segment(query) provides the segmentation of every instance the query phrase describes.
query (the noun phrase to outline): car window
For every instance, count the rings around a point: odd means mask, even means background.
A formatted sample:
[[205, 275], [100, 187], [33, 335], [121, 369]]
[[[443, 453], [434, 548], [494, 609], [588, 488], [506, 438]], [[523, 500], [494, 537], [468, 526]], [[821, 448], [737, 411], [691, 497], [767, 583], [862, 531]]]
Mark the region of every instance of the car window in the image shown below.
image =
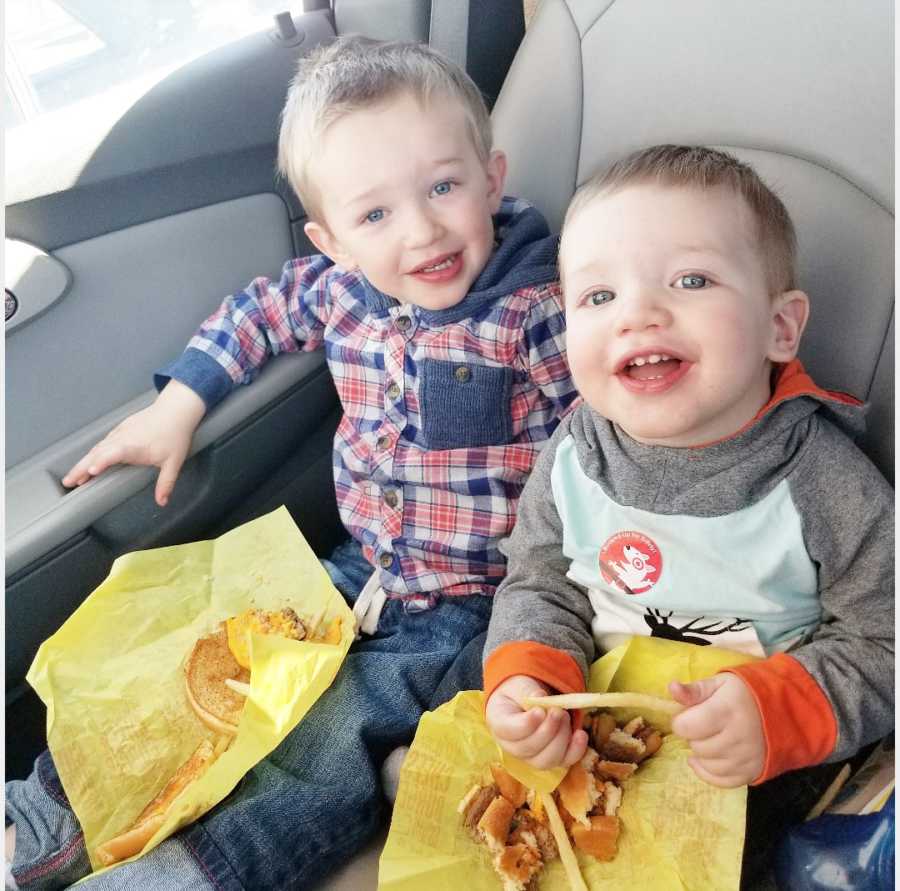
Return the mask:
[[138, 95], [170, 71], [203, 54], [233, 40], [271, 26], [273, 14], [286, 10], [285, 0], [129, 0], [128, 4], [115, 0], [5, 0], [6, 35], [4, 125], [13, 129], [46, 113], [83, 102], [113, 89], [129, 89]]

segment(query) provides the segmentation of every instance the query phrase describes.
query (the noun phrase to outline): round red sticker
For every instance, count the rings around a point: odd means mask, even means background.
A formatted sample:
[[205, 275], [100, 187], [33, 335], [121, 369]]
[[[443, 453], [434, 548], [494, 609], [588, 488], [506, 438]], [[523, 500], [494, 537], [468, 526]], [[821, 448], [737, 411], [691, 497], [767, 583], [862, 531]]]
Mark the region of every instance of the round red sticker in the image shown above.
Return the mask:
[[662, 556], [656, 544], [647, 536], [635, 531], [624, 531], [615, 534], [606, 541], [599, 552], [599, 566], [604, 580], [628, 594], [646, 593], [658, 582], [662, 571]]

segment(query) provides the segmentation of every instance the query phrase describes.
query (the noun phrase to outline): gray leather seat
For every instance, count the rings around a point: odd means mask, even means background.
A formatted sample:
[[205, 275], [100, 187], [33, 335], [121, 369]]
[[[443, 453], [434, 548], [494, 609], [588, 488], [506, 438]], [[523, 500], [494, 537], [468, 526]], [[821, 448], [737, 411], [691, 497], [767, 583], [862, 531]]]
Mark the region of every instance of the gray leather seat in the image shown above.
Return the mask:
[[[496, 146], [509, 152], [510, 170], [507, 191], [531, 199], [557, 228], [576, 186], [617, 157], [639, 147], [662, 142], [700, 143], [723, 148], [752, 163], [784, 200], [798, 229], [800, 285], [812, 296], [812, 317], [800, 355], [818, 383], [871, 401], [870, 432], [862, 445], [888, 478], [893, 480], [893, 20], [890, 0], [820, 2], [816, 0], [768, 0], [726, 4], [712, 0], [543, 0], [513, 63], [493, 112]], [[324, 887], [344, 891], [375, 888], [380, 839]]]

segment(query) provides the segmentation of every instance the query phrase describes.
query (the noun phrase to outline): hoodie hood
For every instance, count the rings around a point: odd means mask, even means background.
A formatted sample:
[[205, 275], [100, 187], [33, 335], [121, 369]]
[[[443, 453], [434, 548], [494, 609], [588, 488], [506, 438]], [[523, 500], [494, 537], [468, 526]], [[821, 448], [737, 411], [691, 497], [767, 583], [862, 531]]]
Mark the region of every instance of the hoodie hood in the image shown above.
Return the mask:
[[747, 429], [794, 400], [799, 400], [805, 414], [817, 410], [852, 439], [857, 439], [865, 432], [867, 407], [863, 402], [846, 393], [827, 390], [817, 386], [798, 359], [777, 367], [772, 397], [756, 416]]
[[[504, 196], [499, 211], [494, 216], [495, 247], [486, 265], [460, 303], [443, 310], [429, 310], [418, 307], [417, 314], [430, 325], [448, 324], [475, 315], [481, 307], [492, 304], [495, 300], [523, 288], [540, 286], [558, 280], [557, 258], [559, 237], [550, 234], [548, 225], [540, 212], [524, 200]], [[371, 311], [384, 312], [398, 301], [380, 291], [363, 278], [366, 289], [366, 299]]]
[[774, 488], [803, 459], [805, 443], [812, 441], [819, 424], [830, 423], [853, 437], [864, 431], [865, 406], [851, 396], [818, 388], [797, 359], [779, 368], [772, 397], [751, 422], [728, 438], [688, 449], [642, 444], [583, 403], [560, 426], [571, 425], [580, 461], [589, 476], [600, 480], [614, 500], [652, 511], [707, 516], [707, 511], [730, 512], [742, 509]]

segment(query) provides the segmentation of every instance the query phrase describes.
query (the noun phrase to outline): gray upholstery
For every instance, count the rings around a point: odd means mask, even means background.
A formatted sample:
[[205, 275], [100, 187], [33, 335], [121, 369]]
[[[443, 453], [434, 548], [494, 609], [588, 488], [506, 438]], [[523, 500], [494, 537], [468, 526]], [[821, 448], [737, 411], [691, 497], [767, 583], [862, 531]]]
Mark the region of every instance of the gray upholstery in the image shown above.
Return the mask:
[[[702, 143], [726, 149], [753, 164], [782, 197], [793, 216], [800, 238], [800, 284], [812, 296], [812, 318], [801, 355], [820, 384], [872, 400], [871, 432], [863, 446], [891, 480], [893, 476], [893, 114], [892, 6], [889, 1], [754, 0], [751, 4], [713, 0], [542, 0], [494, 108], [495, 144], [509, 154], [508, 192], [532, 199], [558, 228], [573, 189], [598, 169], [628, 151], [658, 142]], [[353, 862], [352, 888], [374, 888], [377, 844]], [[348, 879], [348, 873], [324, 887], [338, 891]]]
[[800, 355], [820, 385], [845, 391], [872, 402], [872, 429], [863, 446], [889, 478], [893, 476], [892, 351], [886, 340], [893, 319], [893, 20], [890, 0], [823, 3], [818, 0], [769, 0], [727, 4], [708, 0], [543, 0], [509, 73], [494, 110], [495, 144], [510, 154], [508, 191], [532, 199], [557, 227], [574, 188], [612, 160], [636, 148], [660, 142], [700, 143], [723, 148], [752, 163], [784, 199], [799, 231], [799, 282], [812, 298], [812, 316]]

